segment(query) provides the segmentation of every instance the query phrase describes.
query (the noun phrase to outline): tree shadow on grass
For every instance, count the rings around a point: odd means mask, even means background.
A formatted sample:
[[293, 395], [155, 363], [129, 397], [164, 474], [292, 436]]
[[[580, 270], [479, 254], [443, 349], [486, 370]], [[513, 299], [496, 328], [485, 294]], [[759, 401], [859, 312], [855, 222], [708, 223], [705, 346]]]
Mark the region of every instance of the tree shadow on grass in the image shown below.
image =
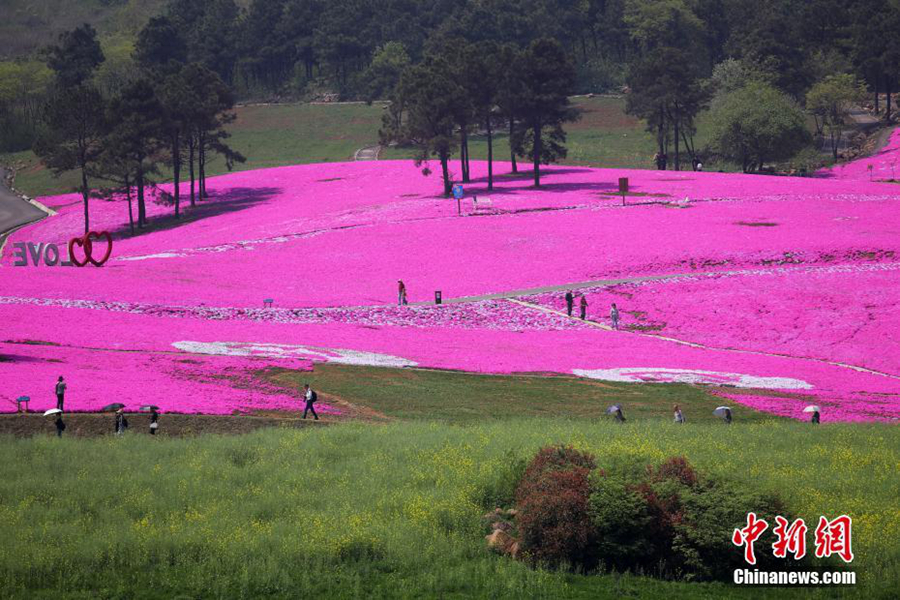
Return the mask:
[[[225, 190], [212, 191], [207, 199], [198, 200], [195, 206], [191, 208], [189, 198], [182, 197], [181, 204], [182, 213], [178, 219], [174, 215], [174, 206], [169, 207], [172, 213], [150, 217], [147, 225], [140, 229], [136, 227], [133, 236], [127, 222], [110, 232], [115, 239], [126, 239], [133, 238], [150, 233], [172, 229], [200, 220], [246, 209], [265, 202], [275, 197], [282, 192], [283, 188], [271, 187], [238, 187]], [[148, 197], [147, 202], [154, 201]], [[133, 210], [138, 211], [136, 205]]]

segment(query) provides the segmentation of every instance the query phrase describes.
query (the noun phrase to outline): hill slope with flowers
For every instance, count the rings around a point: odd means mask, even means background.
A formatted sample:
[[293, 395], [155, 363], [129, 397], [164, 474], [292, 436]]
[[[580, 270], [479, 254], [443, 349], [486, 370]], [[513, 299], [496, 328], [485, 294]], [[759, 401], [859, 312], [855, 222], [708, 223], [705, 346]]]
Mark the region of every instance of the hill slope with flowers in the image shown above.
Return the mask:
[[[259, 383], [257, 372], [273, 366], [308, 369], [316, 362], [453, 369], [490, 373], [562, 373], [624, 381], [680, 381], [719, 386], [725, 396], [767, 411], [796, 417], [810, 400], [828, 406], [822, 419], [891, 420], [900, 417], [900, 349], [890, 334], [900, 320], [896, 303], [900, 246], [900, 187], [853, 177], [789, 178], [710, 173], [548, 167], [541, 190], [532, 188], [529, 173], [512, 174], [501, 164], [494, 191], [486, 190], [486, 164], [473, 163], [474, 178], [461, 204], [440, 197], [437, 176], [425, 177], [407, 161], [305, 165], [236, 173], [209, 180], [210, 196], [176, 223], [165, 205], [149, 203], [152, 225], [147, 233], [129, 236], [126, 202], [92, 201], [92, 228], [110, 230], [116, 239], [111, 260], [101, 268], [14, 267], [13, 243], [63, 243], [82, 229], [80, 199], [70, 195], [40, 199], [58, 213], [13, 234], [0, 260], [0, 323], [0, 398], [27, 394], [51, 406], [50, 386], [62, 372], [70, 382], [72, 409], [91, 410], [116, 399], [129, 405], [152, 401], [172, 411], [221, 413], [297, 405], [294, 397]], [[564, 315], [560, 285], [587, 295], [588, 322]], [[622, 310], [622, 331], [610, 331], [607, 318], [612, 301]], [[405, 280], [413, 306], [396, 307], [397, 279]], [[626, 203], [617, 193], [619, 176], [631, 179]], [[437, 289], [450, 304], [432, 305]], [[264, 298], [274, 298], [274, 308], [261, 308]]]

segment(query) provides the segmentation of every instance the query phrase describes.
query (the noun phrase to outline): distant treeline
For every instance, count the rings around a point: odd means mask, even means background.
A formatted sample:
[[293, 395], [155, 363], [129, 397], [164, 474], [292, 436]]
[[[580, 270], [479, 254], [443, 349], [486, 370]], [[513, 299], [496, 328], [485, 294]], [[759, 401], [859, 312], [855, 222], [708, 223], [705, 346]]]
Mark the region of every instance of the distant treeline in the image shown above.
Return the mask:
[[[342, 100], [390, 98], [407, 66], [423, 64], [427, 57], [473, 44], [526, 49], [537, 40], [555, 40], [575, 72], [571, 92], [635, 91], [650, 96], [632, 99], [630, 111], [648, 121], [659, 107], [655, 100], [667, 95], [664, 110], [672, 114], [656, 118], [661, 150], [685, 137], [681, 117], [705, 105], [693, 82], [710, 79], [716, 71], [748, 74], [802, 104], [810, 88], [830, 75], [845, 74], [857, 77], [874, 96], [895, 90], [900, 70], [900, 2], [861, 0], [575, 0], [204, 0], [169, 0], [131, 42], [111, 33], [101, 39], [106, 60], [95, 73], [97, 87], [108, 96], [138, 77], [142, 52], [168, 52], [174, 61], [200, 65], [219, 75], [235, 99], [314, 98], [329, 93]], [[29, 148], [38, 128], [38, 108], [53, 79], [40, 57], [0, 63], [0, 151]]]

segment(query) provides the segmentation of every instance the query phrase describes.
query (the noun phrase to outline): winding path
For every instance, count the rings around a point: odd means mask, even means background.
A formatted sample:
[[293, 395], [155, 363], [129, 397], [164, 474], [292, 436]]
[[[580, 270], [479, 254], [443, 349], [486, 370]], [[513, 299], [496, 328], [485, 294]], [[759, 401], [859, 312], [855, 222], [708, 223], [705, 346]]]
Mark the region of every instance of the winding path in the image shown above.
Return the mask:
[[6, 185], [7, 171], [0, 166], [0, 249], [1, 251], [7, 235], [17, 228], [42, 218], [46, 213], [13, 193]]

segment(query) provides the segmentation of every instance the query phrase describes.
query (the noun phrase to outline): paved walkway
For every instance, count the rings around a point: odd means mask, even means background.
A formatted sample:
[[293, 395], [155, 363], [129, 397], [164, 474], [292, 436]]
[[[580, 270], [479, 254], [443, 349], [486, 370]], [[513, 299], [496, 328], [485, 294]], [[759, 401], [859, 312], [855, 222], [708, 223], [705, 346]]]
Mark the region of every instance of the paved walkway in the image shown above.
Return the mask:
[[46, 214], [34, 205], [21, 199], [6, 186], [6, 171], [0, 166], [0, 249], [8, 233], [17, 228], [41, 218]]
[[377, 160], [381, 150], [381, 145], [375, 145], [361, 148], [357, 150], [354, 156], [354, 160], [360, 161], [363, 160]]

